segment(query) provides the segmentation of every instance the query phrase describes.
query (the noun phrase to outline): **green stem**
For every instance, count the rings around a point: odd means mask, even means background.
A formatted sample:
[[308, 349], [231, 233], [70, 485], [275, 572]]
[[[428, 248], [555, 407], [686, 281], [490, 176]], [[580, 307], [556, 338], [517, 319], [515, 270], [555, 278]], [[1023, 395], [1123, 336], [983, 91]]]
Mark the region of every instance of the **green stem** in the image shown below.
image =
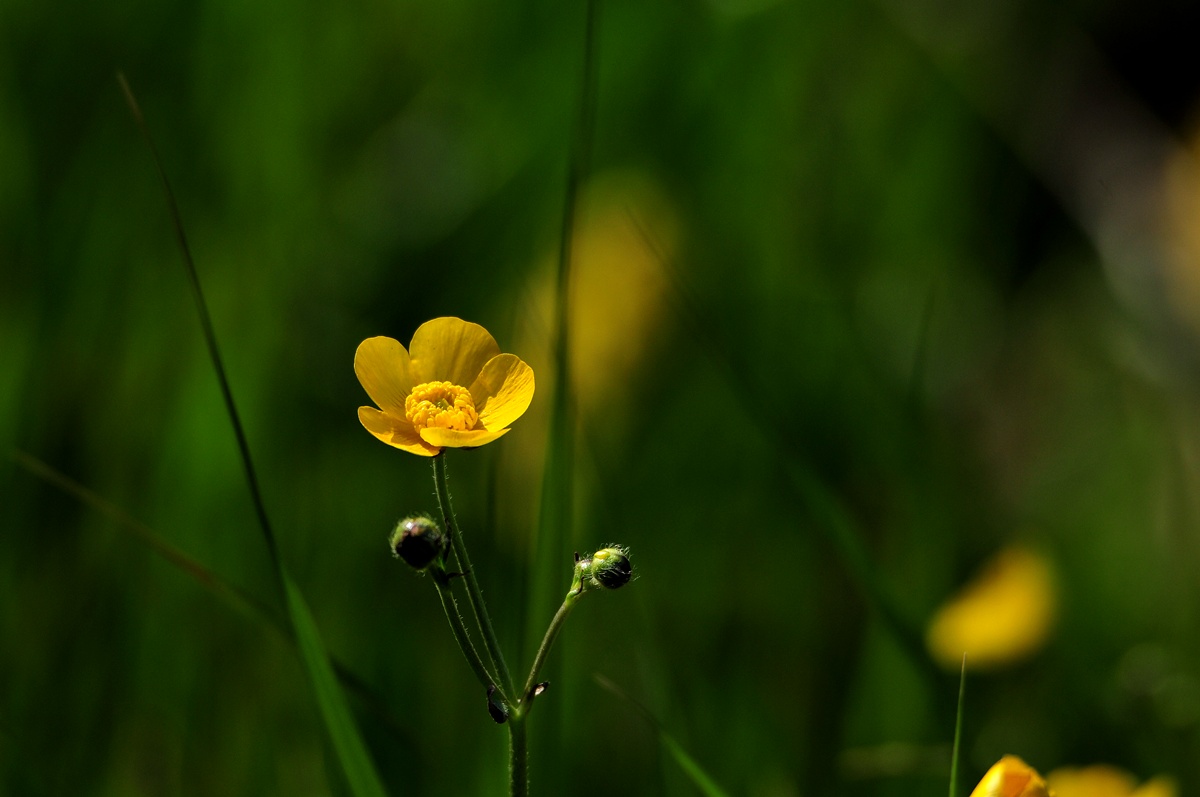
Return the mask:
[[529, 789], [528, 768], [528, 748], [525, 721], [523, 717], [510, 718], [508, 725], [510, 733], [510, 797], [526, 797]]
[[584, 593], [581, 587], [573, 586], [566, 596], [547, 629], [537, 653], [524, 687], [515, 704], [510, 703], [511, 709], [508, 724], [510, 735], [510, 796], [515, 797], [525, 797], [528, 793], [528, 752], [526, 723], [532, 706], [531, 700], [538, 676], [554, 643], [579, 597]]
[[554, 643], [578, 599], [583, 593], [581, 588], [573, 588], [566, 596], [547, 629], [532, 666], [523, 690], [517, 698], [519, 702], [519, 711], [522, 716], [529, 711], [530, 695], [537, 682], [537, 678]]
[[486, 651], [501, 680], [497, 686], [511, 694], [514, 685], [502, 653], [465, 546], [456, 524], [447, 483], [445, 456], [444, 451], [433, 457], [432, 465], [436, 492], [444, 523], [445, 531], [451, 541], [457, 562], [467, 586], [468, 598], [483, 637]]
[[449, 583], [449, 577], [441, 567], [435, 567], [431, 572], [446, 616], [456, 640], [465, 657], [481, 684], [485, 687], [496, 686], [499, 693], [507, 701], [504, 691], [496, 684], [496, 680], [487, 670], [469, 637]]

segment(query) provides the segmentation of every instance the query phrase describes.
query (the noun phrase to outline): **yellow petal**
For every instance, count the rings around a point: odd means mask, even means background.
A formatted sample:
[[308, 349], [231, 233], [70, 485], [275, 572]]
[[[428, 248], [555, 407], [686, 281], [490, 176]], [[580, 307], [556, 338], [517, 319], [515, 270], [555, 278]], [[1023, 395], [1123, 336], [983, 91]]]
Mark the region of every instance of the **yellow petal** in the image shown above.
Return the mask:
[[1135, 777], [1125, 771], [1106, 765], [1095, 765], [1081, 768], [1061, 768], [1049, 773], [1047, 780], [1056, 797], [1176, 797], [1177, 789], [1174, 783], [1166, 778], [1155, 778], [1137, 789]]
[[508, 432], [508, 428], [492, 431], [481, 429], [462, 431], [440, 428], [425, 428], [420, 430], [420, 436], [428, 445], [437, 447], [470, 448], [481, 446], [498, 438]]
[[1141, 787], [1133, 792], [1130, 797], [1178, 797], [1179, 791], [1178, 786], [1173, 779], [1165, 777], [1156, 777], [1142, 785]]
[[501, 352], [495, 340], [482, 326], [454, 317], [442, 317], [424, 323], [415, 332], [409, 348], [412, 370], [416, 383], [436, 381], [448, 381], [455, 385], [468, 386], [474, 383], [486, 363]]
[[1006, 755], [989, 770], [972, 793], [970, 797], [1048, 797], [1049, 793], [1045, 782], [1036, 771], [1016, 756]]
[[520, 417], [528, 408], [535, 390], [534, 370], [513, 354], [501, 354], [489, 360], [483, 368], [478, 377], [470, 386], [470, 391], [479, 415], [479, 423], [487, 430], [503, 429]]
[[928, 627], [926, 640], [931, 656], [948, 669], [957, 670], [962, 664], [962, 656], [966, 652], [968, 668], [987, 668], [1015, 662], [1032, 654], [1045, 642], [1053, 626], [1057, 610], [1057, 598], [1050, 562], [1033, 551], [1019, 547], [1011, 547], [998, 553], [956, 597], [940, 608]]
[[422, 440], [412, 425], [406, 419], [393, 417], [374, 408], [365, 406], [359, 408], [358, 415], [361, 423], [371, 434], [386, 444], [408, 452], [424, 456], [435, 456], [440, 449]]
[[1130, 774], [1110, 766], [1098, 765], [1081, 768], [1059, 768], [1048, 774], [1047, 779], [1057, 797], [1129, 797], [1135, 786], [1134, 778]]
[[380, 336], [366, 339], [359, 346], [355, 355], [354, 368], [360, 382], [367, 393], [379, 408], [401, 418], [405, 417], [405, 400], [414, 385], [411, 373], [410, 358], [401, 344], [392, 338]]

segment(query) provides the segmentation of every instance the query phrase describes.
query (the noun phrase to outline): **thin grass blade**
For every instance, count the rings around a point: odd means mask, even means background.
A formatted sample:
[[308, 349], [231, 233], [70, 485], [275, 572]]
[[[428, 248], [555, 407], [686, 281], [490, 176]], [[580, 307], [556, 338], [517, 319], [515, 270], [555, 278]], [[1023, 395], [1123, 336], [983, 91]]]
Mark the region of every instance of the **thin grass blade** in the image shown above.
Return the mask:
[[532, 586], [527, 627], [529, 647], [536, 646], [543, 626], [553, 612], [563, 591], [563, 574], [568, 558], [568, 543], [572, 537], [575, 442], [575, 414], [572, 394], [570, 312], [571, 276], [579, 193], [589, 169], [596, 104], [595, 44], [599, 1], [587, 0], [584, 48], [578, 115], [574, 121], [565, 189], [555, 294], [555, 320], [552, 345], [555, 371], [550, 423], [537, 527]]
[[137, 101], [123, 74], [118, 73], [118, 80], [130, 110], [148, 146], [161, 181], [185, 270], [192, 290], [205, 340], [239, 449], [249, 490], [277, 578], [279, 587], [326, 730], [329, 734], [348, 784], [355, 797], [381, 797], [386, 794], [347, 705], [308, 607], [282, 561], [261, 493], [248, 442], [235, 404], [195, 265], [187, 241], [183, 223], [173, 191]]
[[343, 773], [352, 793], [357, 797], [383, 797], [386, 793], [362, 740], [331, 666], [330, 660], [310, 611], [299, 589], [285, 570], [283, 576], [288, 611], [293, 623], [297, 644], [324, 722], [342, 767]]
[[[553, 394], [538, 518], [531, 565], [532, 571], [525, 627], [525, 649], [536, 649], [542, 629], [552, 616], [569, 580], [574, 529], [574, 489], [576, 446], [576, 410], [572, 393], [571, 352], [571, 279], [580, 190], [589, 172], [596, 103], [596, 37], [599, 0], [586, 0], [583, 57], [577, 114], [573, 120], [565, 187], [556, 282], [552, 348], [554, 363]], [[561, 746], [566, 743], [569, 703], [558, 701], [557, 711], [540, 713], [546, 730], [532, 738], [536, 758], [545, 762], [542, 775], [550, 782], [562, 782], [565, 776], [560, 764], [563, 759]], [[553, 681], [561, 662], [569, 658], [568, 651], [562, 649], [545, 674]]]
[[951, 759], [949, 797], [957, 797], [959, 778], [959, 765], [961, 754], [961, 740], [964, 710], [966, 654], [964, 653], [961, 669], [954, 738]]
[[[276, 633], [290, 644], [295, 645], [297, 641], [291, 627], [276, 611], [175, 546], [153, 529], [124, 510], [42, 460], [16, 448], [11, 453], [12, 460], [29, 473], [51, 485], [114, 522], [117, 528], [127, 532], [163, 559], [176, 567], [231, 608]], [[358, 697], [363, 708], [371, 713], [396, 737], [407, 740], [408, 735], [399, 722], [385, 707], [385, 702], [370, 685], [343, 663], [331, 656], [330, 661], [337, 678], [345, 688]]]
[[599, 674], [594, 674], [595, 681], [603, 688], [632, 705], [655, 730], [661, 743], [674, 759], [693, 784], [707, 797], [728, 797], [728, 793], [719, 786], [713, 779], [673, 736], [669, 734], [655, 716], [644, 706], [607, 678]]

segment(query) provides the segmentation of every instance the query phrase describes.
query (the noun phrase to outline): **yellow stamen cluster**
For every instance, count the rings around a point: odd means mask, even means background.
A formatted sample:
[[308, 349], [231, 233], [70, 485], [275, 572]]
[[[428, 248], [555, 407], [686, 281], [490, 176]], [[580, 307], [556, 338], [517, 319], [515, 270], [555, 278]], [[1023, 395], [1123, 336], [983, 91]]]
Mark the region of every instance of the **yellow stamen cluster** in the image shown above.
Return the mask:
[[478, 421], [478, 415], [471, 395], [468, 389], [449, 382], [431, 382], [416, 385], [405, 400], [405, 410], [407, 419], [418, 429], [427, 428], [442, 428], [461, 431], [474, 429]]

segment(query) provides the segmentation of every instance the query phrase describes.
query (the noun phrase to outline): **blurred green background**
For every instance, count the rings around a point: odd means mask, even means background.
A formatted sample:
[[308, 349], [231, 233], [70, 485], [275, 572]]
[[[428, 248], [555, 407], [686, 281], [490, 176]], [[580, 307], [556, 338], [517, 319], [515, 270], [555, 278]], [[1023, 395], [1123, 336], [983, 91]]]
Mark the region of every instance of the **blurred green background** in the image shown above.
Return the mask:
[[[584, 10], [580, 3], [437, 2], [52, 4], [5, 0], [0, 5], [0, 495], [0, 792], [16, 795], [294, 795], [344, 793], [297, 655], [277, 633], [8, 455], [18, 449], [64, 472], [266, 605], [278, 606], [275, 586], [152, 163], [114, 80], [123, 69], [139, 99], [176, 192], [280, 544], [330, 647], [379, 697], [351, 702], [391, 794], [504, 794], [506, 741], [453, 642], [430, 584], [387, 555], [387, 531], [405, 513], [436, 509], [427, 461], [380, 445], [358, 425], [353, 350], [368, 335], [408, 340], [419, 323], [446, 314], [479, 322], [537, 369], [535, 405], [502, 441], [448, 459], [456, 507], [511, 664], [523, 671], [548, 618], [526, 619], [537, 549], [630, 545], [640, 577], [628, 588], [581, 602], [552, 658], [551, 687], [532, 717], [534, 794], [696, 794], [636, 708], [596, 686], [599, 672], [637, 698], [732, 795], [933, 795], [946, 793], [958, 678], [897, 641], [879, 599], [914, 633], [996, 551], [1017, 541], [1045, 554], [1056, 572], [1058, 620], [1047, 642], [1029, 657], [967, 678], [963, 785], [1009, 751], [1042, 769], [1104, 761], [1200, 794], [1199, 500], [1200, 183], [1194, 169], [1199, 76], [1187, 54], [1200, 17], [1183, 2], [948, 2], [603, 1], [596, 30], [597, 98], [589, 180], [580, 200], [573, 314], [577, 429], [573, 527], [535, 534], [551, 395], [552, 282], [583, 60]], [[849, 568], [839, 532], [862, 542], [870, 571]]]

